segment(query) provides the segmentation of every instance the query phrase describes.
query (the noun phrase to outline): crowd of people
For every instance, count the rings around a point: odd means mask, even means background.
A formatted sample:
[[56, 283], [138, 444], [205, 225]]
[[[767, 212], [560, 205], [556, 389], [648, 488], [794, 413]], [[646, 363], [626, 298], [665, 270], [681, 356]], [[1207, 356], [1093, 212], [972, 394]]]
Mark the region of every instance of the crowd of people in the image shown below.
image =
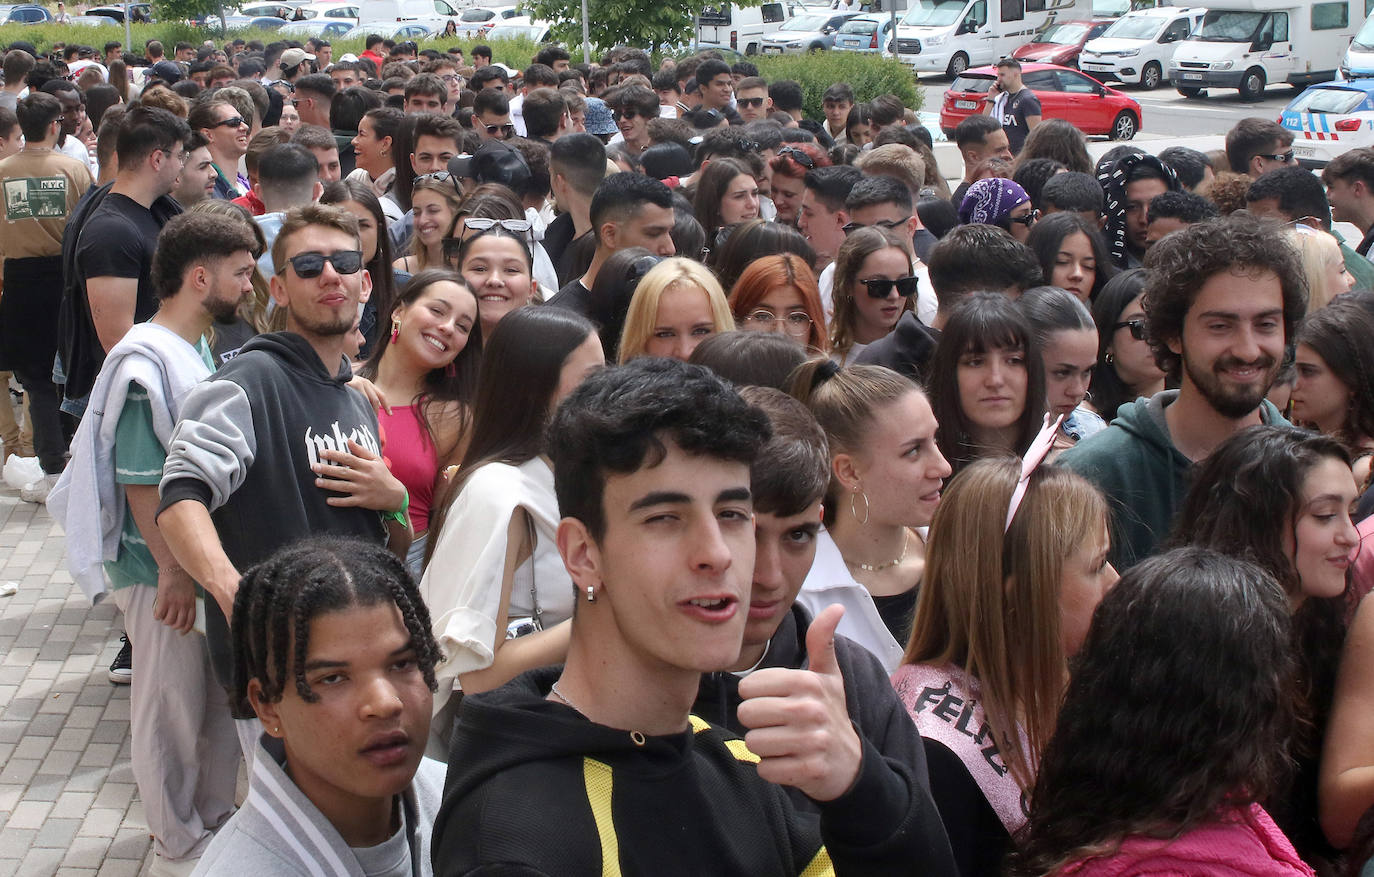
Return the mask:
[[[155, 873], [237, 874], [1360, 874], [1374, 853], [1374, 607], [1374, 557], [1359, 550], [1374, 525], [1374, 149], [1351, 149], [1316, 175], [1295, 162], [1291, 133], [1268, 119], [1241, 120], [1218, 152], [1117, 146], [1093, 162], [1083, 134], [1026, 98], [1015, 62], [1000, 64], [998, 90], [954, 132], [965, 173], [951, 192], [924, 130], [897, 98], [830, 85], [820, 118], [806, 118], [802, 87], [706, 52], [654, 68], [645, 52], [619, 48], [589, 67], [549, 44], [521, 72], [493, 63], [490, 48], [441, 51], [369, 37], [365, 53], [334, 58], [328, 41], [162, 47], [9, 46], [0, 96], [0, 169], [4, 197], [0, 364], [23, 390], [23, 415], [0, 425], [6, 453], [36, 456], [43, 474], [21, 492], [61, 523], [74, 580], [121, 607], [127, 640], [111, 679], [131, 682], [132, 768], [154, 841]], [[236, 803], [235, 776], [246, 760], [249, 794]], [[1335, 223], [1364, 234], [1352, 249]]]

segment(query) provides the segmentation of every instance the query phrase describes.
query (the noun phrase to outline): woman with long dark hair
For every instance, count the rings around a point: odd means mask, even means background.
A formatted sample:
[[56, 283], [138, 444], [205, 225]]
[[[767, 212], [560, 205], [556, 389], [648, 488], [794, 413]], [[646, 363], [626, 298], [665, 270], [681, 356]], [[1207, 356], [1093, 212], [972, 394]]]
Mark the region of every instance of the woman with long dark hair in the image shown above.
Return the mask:
[[1159, 366], [1147, 341], [1143, 293], [1147, 275], [1144, 269], [1136, 268], [1121, 272], [1106, 283], [1092, 304], [1092, 315], [1098, 330], [1098, 359], [1089, 388], [1090, 406], [1108, 423], [1114, 418], [1120, 406], [1143, 396], [1149, 397], [1165, 388], [1165, 373]]
[[1255, 562], [1277, 581], [1286, 593], [1293, 620], [1290, 648], [1300, 672], [1290, 702], [1301, 722], [1287, 754], [1299, 767], [1294, 783], [1266, 799], [1265, 805], [1306, 861], [1314, 863], [1334, 858], [1334, 851], [1324, 840], [1317, 821], [1317, 764], [1331, 702], [1339, 655], [1344, 635], [1348, 568], [1360, 539], [1348, 513], [1357, 493], [1347, 449], [1335, 438], [1279, 426], [1252, 426], [1227, 439], [1199, 466], [1175, 524], [1172, 543], [1207, 548]]
[[368, 184], [352, 180], [341, 180], [327, 184], [320, 199], [321, 203], [337, 205], [355, 216], [358, 220], [364, 263], [372, 282], [372, 289], [364, 304], [359, 327], [365, 340], [359, 356], [366, 358], [375, 347], [378, 334], [379, 314], [386, 315], [390, 312], [396, 297], [397, 273], [392, 266], [393, 260], [384, 207]]
[[1360, 305], [1338, 299], [1323, 308], [1310, 313], [1299, 328], [1296, 350], [1296, 382], [1291, 397], [1291, 420], [1341, 440], [1353, 458], [1356, 483], [1367, 489], [1374, 457], [1374, 335], [1374, 318]]
[[1040, 428], [1045, 410], [1043, 361], [1025, 317], [1004, 293], [971, 293], [953, 307], [932, 360], [929, 383], [935, 415], [940, 424], [937, 441], [956, 474], [974, 459], [996, 453], [1023, 454]]
[[458, 459], [469, 425], [470, 410], [474, 400], [483, 347], [476, 297], [459, 275], [446, 269], [428, 269], [415, 275], [398, 295], [381, 338], [361, 371], [391, 403], [376, 414], [385, 438], [384, 452], [394, 475], [405, 485], [409, 495], [409, 515], [414, 536], [406, 562], [413, 575], [420, 576], [434, 498], [441, 485], [441, 472]]
[[1183, 548], [1140, 562], [1101, 601], [1078, 656], [1053, 735], [1045, 749], [1032, 797], [1032, 810], [1012, 872], [1021, 875], [1133, 875], [1156, 874], [1307, 876], [1312, 874], [1260, 804], [1283, 783], [1291, 722], [1290, 697], [1293, 662], [1289, 649], [1290, 625], [1283, 590], [1259, 567], [1201, 548]]
[[1063, 450], [1106, 428], [1105, 422], [1094, 412], [1084, 407], [1091, 379], [1097, 360], [1098, 337], [1096, 327], [1088, 310], [1075, 295], [1057, 286], [1042, 286], [1026, 290], [1015, 304], [1030, 324], [1043, 364], [1046, 404], [1050, 417], [1064, 417], [1055, 442], [1056, 450]]
[[434, 532], [420, 588], [434, 620], [434, 633], [446, 653], [439, 667], [431, 752], [446, 753], [456, 709], [453, 693], [495, 689], [528, 669], [562, 661], [566, 651], [574, 593], [554, 539], [559, 517], [550, 462], [543, 454], [543, 430], [559, 401], [605, 361], [595, 327], [584, 318], [561, 308], [524, 308], [506, 316], [488, 340], [473, 407], [473, 429], [458, 470], [439, 503], [431, 525]]
[[838, 249], [833, 280], [834, 314], [829, 328], [831, 357], [842, 365], [848, 365], [869, 344], [884, 337], [895, 328], [903, 312], [915, 309], [918, 284], [910, 238], [893, 230], [877, 226], [859, 228], [848, 235]]
[[1117, 272], [1110, 259], [1100, 233], [1078, 213], [1062, 212], [1049, 215], [1036, 223], [1025, 241], [1040, 263], [1047, 284], [1065, 289], [1087, 304], [1095, 300], [1103, 287]]
[[707, 246], [714, 250], [719, 247], [718, 237], [722, 230], [759, 217], [759, 190], [758, 183], [747, 165], [734, 159], [716, 158], [700, 172], [695, 182], [694, 212], [706, 232]]

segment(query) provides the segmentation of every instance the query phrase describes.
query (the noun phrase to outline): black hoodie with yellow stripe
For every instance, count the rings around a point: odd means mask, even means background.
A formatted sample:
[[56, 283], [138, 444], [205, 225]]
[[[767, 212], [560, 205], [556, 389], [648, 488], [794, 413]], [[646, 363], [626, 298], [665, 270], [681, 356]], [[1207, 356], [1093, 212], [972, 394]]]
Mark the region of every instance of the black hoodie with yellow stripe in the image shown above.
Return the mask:
[[567, 706], [545, 699], [562, 668], [552, 667], [528, 672], [504, 687], [464, 699], [455, 732], [442, 806], [435, 822], [431, 850], [435, 875], [622, 875], [640, 877], [667, 875], [736, 875], [740, 877], [910, 874], [921, 873], [920, 797], [917, 784], [865, 741], [862, 768], [853, 788], [835, 801], [820, 804], [820, 816], [795, 810], [783, 789], [758, 777], [756, 759], [740, 739], [695, 717], [682, 734], [648, 738], [592, 723]]

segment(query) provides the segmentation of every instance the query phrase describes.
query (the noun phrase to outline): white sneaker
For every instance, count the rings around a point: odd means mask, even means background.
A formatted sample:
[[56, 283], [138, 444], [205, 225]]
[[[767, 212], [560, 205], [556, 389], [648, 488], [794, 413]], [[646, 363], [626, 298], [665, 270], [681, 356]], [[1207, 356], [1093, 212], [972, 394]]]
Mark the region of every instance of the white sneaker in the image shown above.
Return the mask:
[[26, 485], [20, 492], [20, 496], [23, 501], [42, 504], [46, 503], [50, 491], [57, 483], [59, 476], [54, 474], [46, 474], [38, 479]]

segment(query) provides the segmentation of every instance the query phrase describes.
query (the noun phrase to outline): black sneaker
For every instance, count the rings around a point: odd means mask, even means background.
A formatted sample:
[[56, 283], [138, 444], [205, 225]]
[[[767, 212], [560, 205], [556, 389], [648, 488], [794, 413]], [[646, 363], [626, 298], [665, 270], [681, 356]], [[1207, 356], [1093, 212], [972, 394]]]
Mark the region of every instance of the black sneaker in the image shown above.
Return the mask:
[[108, 678], [111, 683], [116, 684], [126, 685], [131, 683], [133, 674], [132, 663], [132, 646], [126, 634], [121, 636], [122, 647], [111, 664], [108, 671]]

